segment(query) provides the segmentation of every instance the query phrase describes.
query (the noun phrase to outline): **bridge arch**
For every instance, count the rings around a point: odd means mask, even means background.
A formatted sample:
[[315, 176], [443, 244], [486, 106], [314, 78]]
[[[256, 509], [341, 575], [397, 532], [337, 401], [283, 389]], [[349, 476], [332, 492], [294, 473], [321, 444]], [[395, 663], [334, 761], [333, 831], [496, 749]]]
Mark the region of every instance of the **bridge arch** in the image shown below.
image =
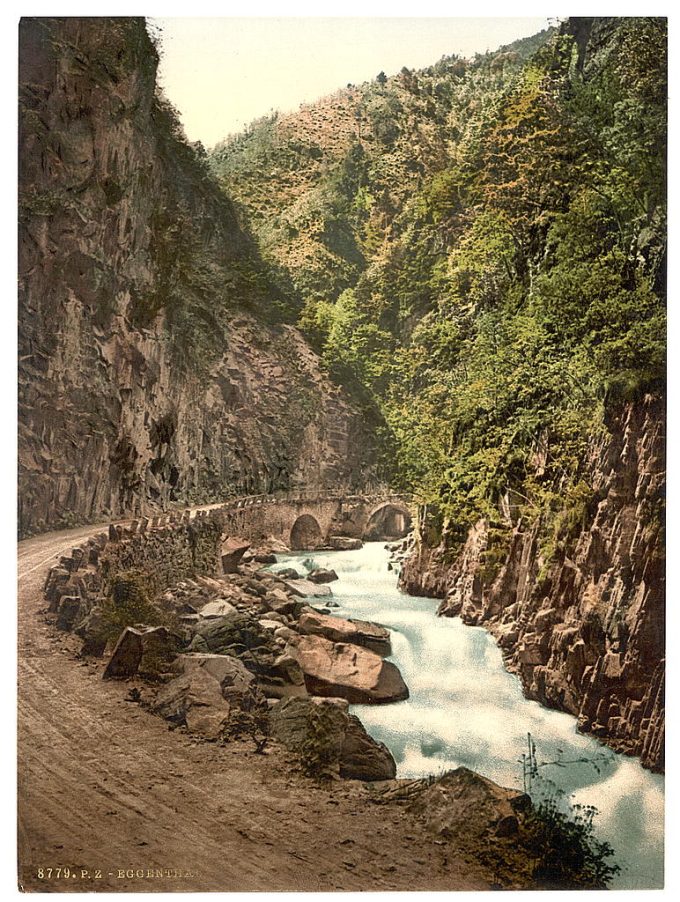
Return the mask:
[[323, 544], [324, 538], [320, 525], [316, 518], [310, 514], [302, 514], [295, 520], [290, 531], [289, 545], [292, 551], [313, 550]]
[[369, 515], [364, 530], [363, 538], [367, 540], [392, 540], [404, 537], [410, 530], [412, 517], [410, 511], [406, 505], [397, 501], [387, 501], [377, 506]]

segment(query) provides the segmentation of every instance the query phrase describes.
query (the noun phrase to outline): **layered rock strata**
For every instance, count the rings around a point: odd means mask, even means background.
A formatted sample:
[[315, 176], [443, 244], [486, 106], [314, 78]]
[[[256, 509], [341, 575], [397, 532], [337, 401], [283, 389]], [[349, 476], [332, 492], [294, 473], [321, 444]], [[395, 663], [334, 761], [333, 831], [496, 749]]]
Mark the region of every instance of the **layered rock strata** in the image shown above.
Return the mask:
[[439, 613], [488, 628], [500, 643], [510, 667], [520, 675], [527, 696], [577, 716], [580, 730], [592, 733], [618, 751], [638, 756], [646, 767], [659, 771], [664, 769], [665, 595], [664, 521], [665, 463], [664, 400], [647, 396], [642, 403], [630, 404], [608, 422], [608, 434], [591, 442], [586, 468], [594, 495], [582, 526], [566, 550], [558, 551], [549, 562], [541, 558], [540, 523], [515, 522], [509, 530], [508, 549], [499, 572], [491, 579], [485, 578], [484, 554], [489, 546], [489, 524], [480, 520], [470, 531], [464, 546], [452, 563], [446, 543], [428, 544], [424, 523], [401, 573], [401, 584], [408, 592], [443, 597]]

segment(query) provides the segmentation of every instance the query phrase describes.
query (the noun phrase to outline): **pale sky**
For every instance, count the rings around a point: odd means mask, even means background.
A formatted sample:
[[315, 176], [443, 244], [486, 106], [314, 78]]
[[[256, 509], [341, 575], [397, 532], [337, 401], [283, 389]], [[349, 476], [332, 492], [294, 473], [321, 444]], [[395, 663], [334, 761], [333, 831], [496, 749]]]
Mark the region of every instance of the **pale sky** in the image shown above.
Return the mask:
[[167, 96], [179, 111], [189, 141], [201, 140], [207, 149], [229, 134], [240, 131], [253, 120], [274, 110], [288, 112], [351, 83], [358, 84], [374, 78], [382, 69], [389, 77], [405, 66], [417, 69], [433, 64], [444, 55], [456, 54], [467, 57], [501, 46], [549, 27], [547, 18], [264, 18], [155, 18], [150, 21], [160, 26], [163, 34], [159, 80]]

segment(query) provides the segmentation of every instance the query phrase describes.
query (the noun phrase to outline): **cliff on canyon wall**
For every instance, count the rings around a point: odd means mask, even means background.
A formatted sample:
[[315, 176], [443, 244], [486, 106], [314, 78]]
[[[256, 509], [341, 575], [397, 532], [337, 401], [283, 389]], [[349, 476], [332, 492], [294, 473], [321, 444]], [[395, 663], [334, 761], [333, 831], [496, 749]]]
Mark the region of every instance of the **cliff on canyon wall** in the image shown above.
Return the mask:
[[546, 546], [541, 520], [513, 519], [513, 505], [505, 503], [507, 530], [499, 552], [498, 531], [480, 519], [469, 532], [463, 547], [452, 553], [445, 533], [436, 544], [427, 516], [421, 516], [415, 546], [403, 569], [400, 583], [409, 592], [443, 597], [439, 613], [490, 629], [503, 649], [509, 666], [519, 674], [527, 696], [577, 716], [580, 729], [598, 736], [614, 749], [639, 756], [645, 766], [662, 772], [664, 765], [664, 542], [665, 440], [663, 399], [647, 396], [642, 402], [626, 404], [618, 414], [609, 417], [607, 434], [591, 441], [586, 466], [592, 491], [577, 523], [571, 525], [568, 540], [557, 547]]
[[172, 109], [156, 92], [157, 54], [141, 19], [23, 19], [20, 28], [19, 474], [20, 530], [25, 533], [78, 521], [136, 513], [175, 501], [203, 502], [232, 495], [308, 486], [352, 486], [368, 476], [362, 420], [341, 389], [329, 384], [297, 329], [283, 323], [286, 300], [272, 287], [253, 241], [237, 223], [231, 202], [214, 184], [200, 149], [187, 145]]

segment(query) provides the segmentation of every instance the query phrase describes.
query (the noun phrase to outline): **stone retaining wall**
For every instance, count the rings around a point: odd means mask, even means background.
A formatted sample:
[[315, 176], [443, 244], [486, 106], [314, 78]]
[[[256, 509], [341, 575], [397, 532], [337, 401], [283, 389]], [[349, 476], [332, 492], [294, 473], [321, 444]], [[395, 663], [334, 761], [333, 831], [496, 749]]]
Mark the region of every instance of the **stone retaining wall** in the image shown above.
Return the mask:
[[143, 571], [153, 591], [160, 592], [181, 580], [196, 575], [215, 577], [219, 574], [221, 544], [224, 530], [224, 514], [219, 510], [197, 512], [192, 516], [190, 512], [134, 521], [127, 525], [110, 525], [108, 531], [97, 534], [73, 549], [70, 556], [63, 556], [58, 565], [50, 568], [44, 588], [50, 611], [58, 614], [58, 626], [63, 629], [72, 629], [85, 618], [97, 600], [107, 596], [112, 582], [119, 573], [134, 570]]

